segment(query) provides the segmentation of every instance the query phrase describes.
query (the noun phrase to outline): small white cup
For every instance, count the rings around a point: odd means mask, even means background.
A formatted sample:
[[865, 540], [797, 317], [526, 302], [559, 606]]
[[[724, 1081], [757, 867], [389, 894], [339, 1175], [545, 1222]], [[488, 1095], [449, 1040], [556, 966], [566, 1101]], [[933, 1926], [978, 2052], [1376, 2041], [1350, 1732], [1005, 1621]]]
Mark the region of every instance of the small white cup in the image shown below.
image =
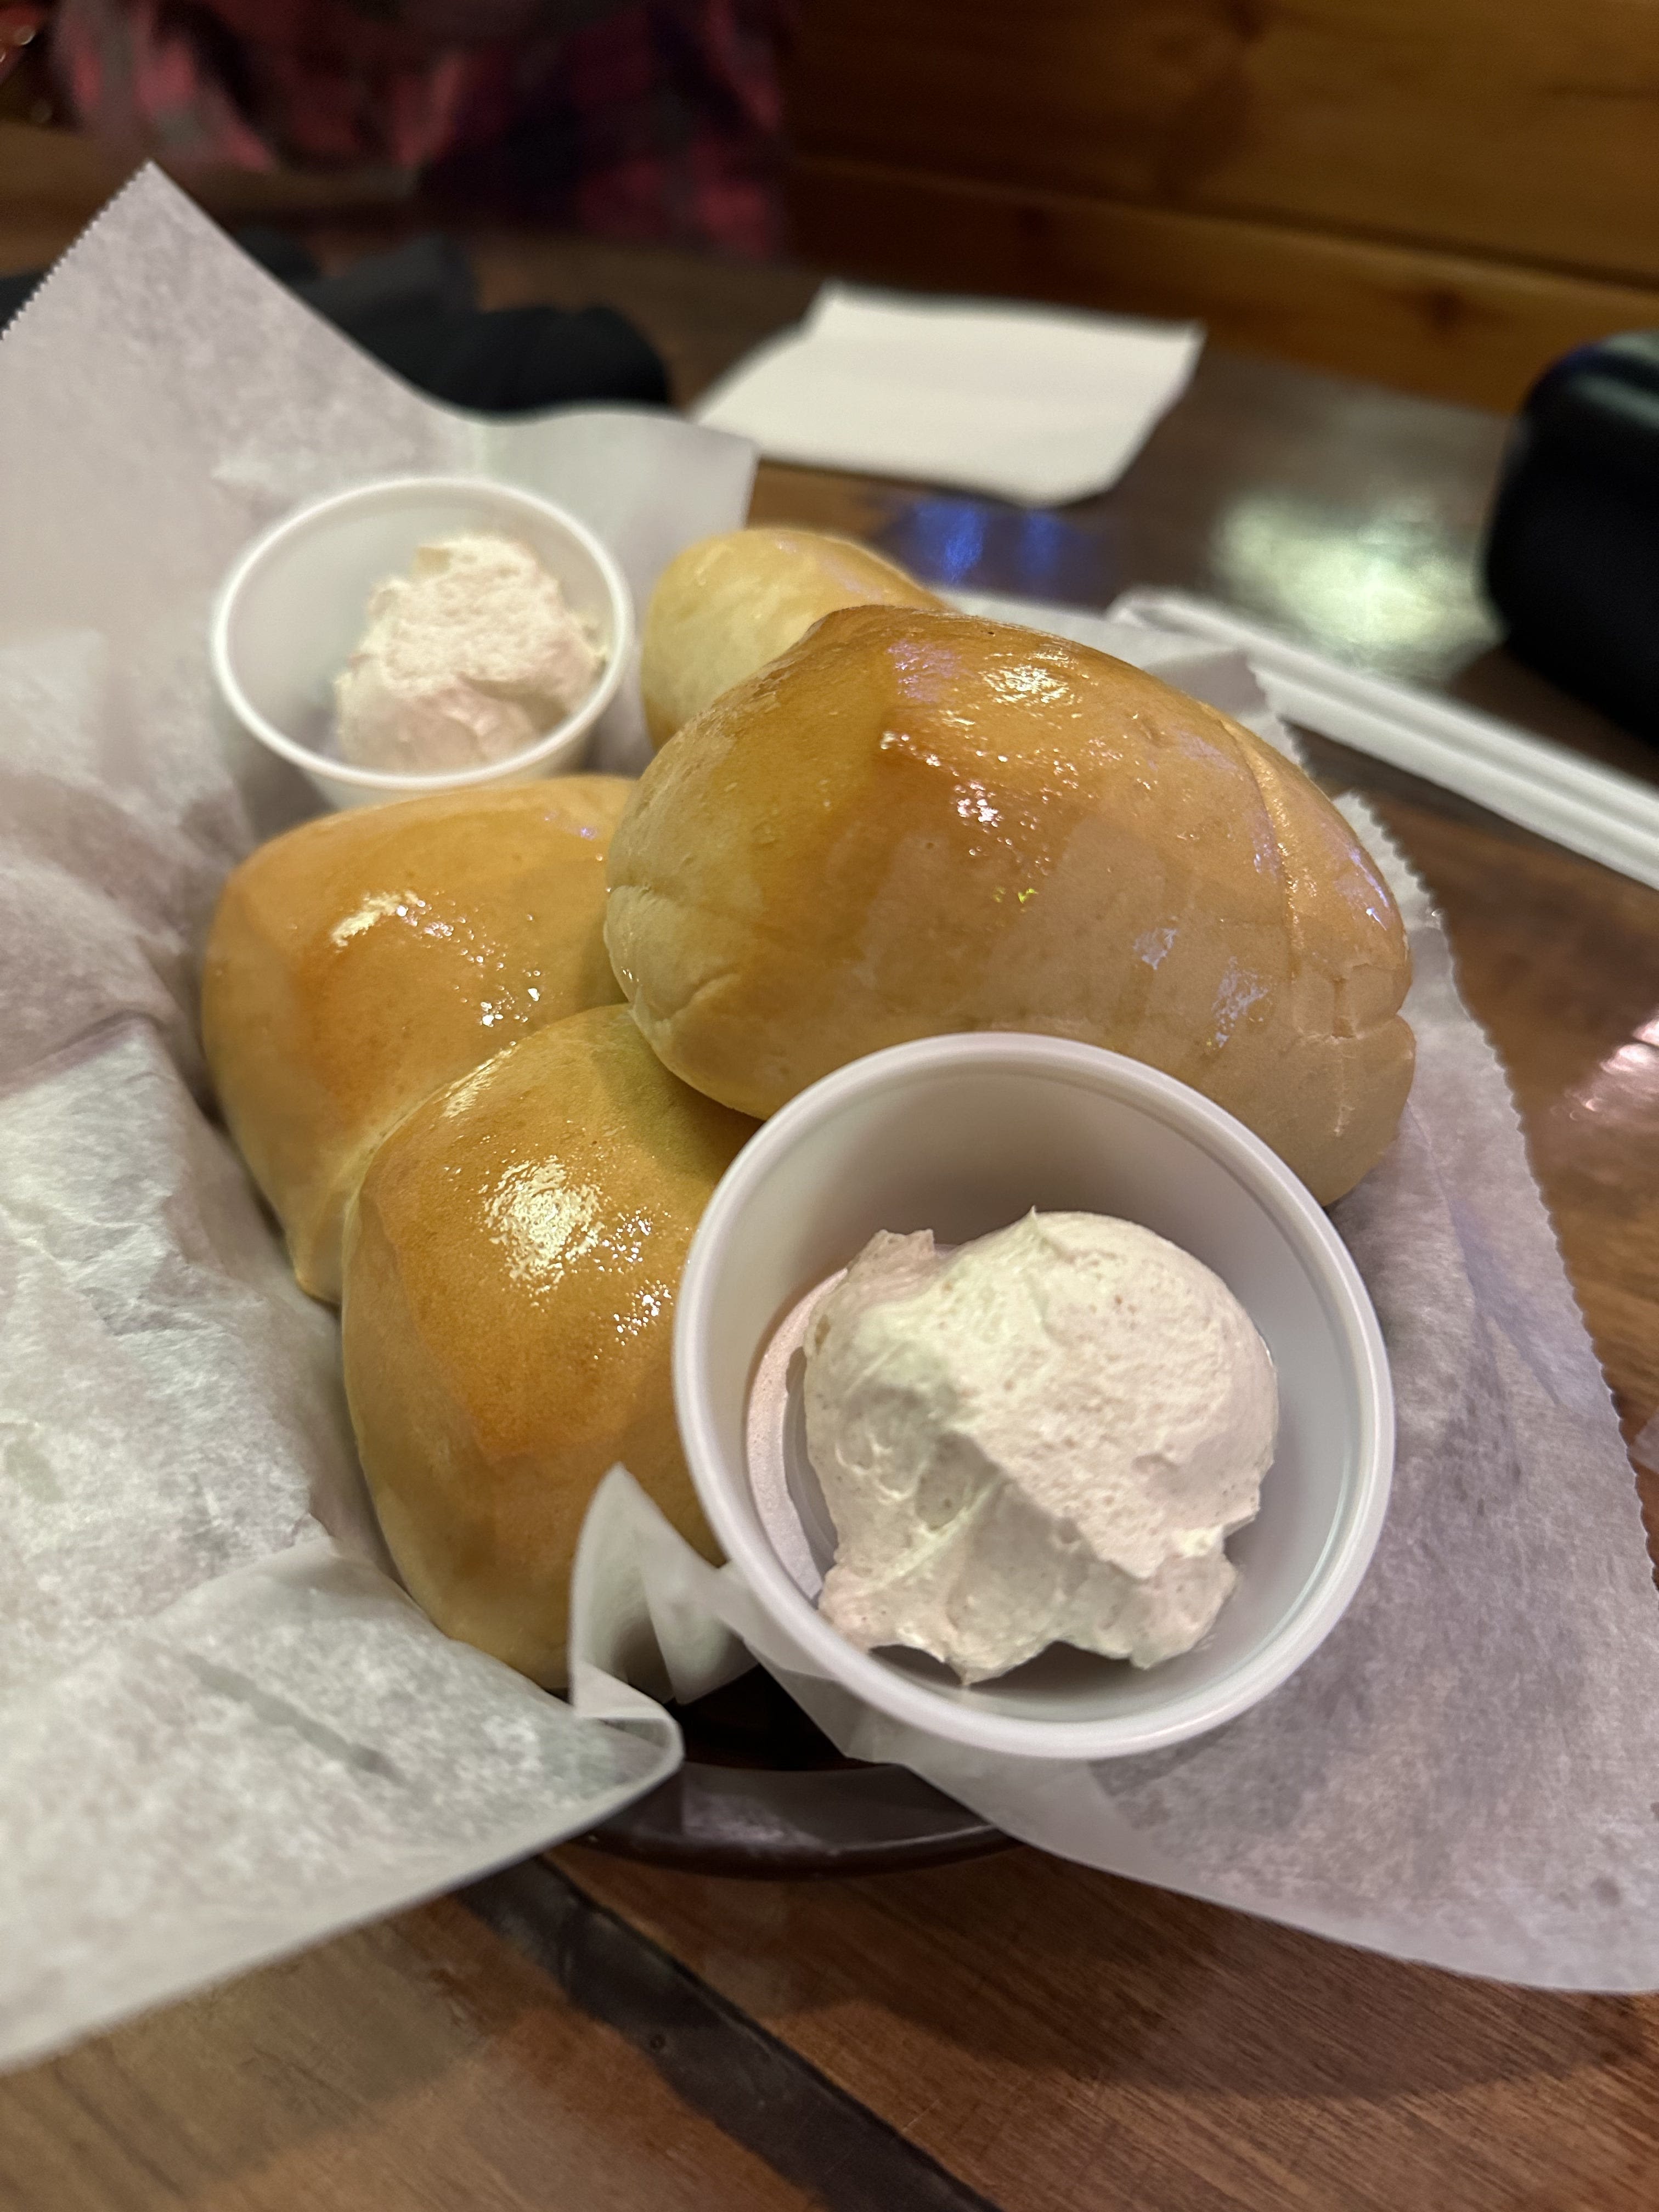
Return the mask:
[[[527, 781], [580, 767], [592, 726], [615, 696], [628, 664], [635, 626], [630, 593], [617, 562], [598, 538], [572, 514], [530, 492], [480, 477], [409, 477], [369, 482], [306, 505], [264, 533], [241, 555], [222, 587], [210, 625], [210, 659], [218, 687], [240, 722], [270, 750], [300, 767], [331, 807], [343, 808], [449, 789]], [[387, 577], [406, 574], [420, 545], [460, 532], [497, 531], [526, 542], [560, 585], [572, 610], [592, 622], [605, 661], [594, 687], [573, 711], [527, 749], [481, 767], [422, 775], [374, 769], [343, 762], [333, 752], [334, 681], [363, 635], [370, 594]]]
[[[1346, 1249], [1307, 1189], [1252, 1132], [1188, 1086], [1122, 1055], [1048, 1036], [995, 1033], [933, 1038], [875, 1054], [823, 1079], [784, 1108], [752, 1138], [719, 1185], [692, 1243], [678, 1298], [674, 1357], [676, 1407], [690, 1468], [713, 1530], [804, 1670], [828, 1676], [892, 1718], [985, 1752], [1084, 1760], [1142, 1752], [1199, 1735], [1241, 1713], [1285, 1680], [1328, 1636], [1358, 1587], [1383, 1524], [1394, 1459], [1393, 1404], [1385, 1348], [1365, 1288]], [[1091, 1211], [1141, 1222], [1210, 1266], [1243, 1303], [1273, 1352], [1281, 1401], [1278, 1447], [1256, 1521], [1228, 1542], [1240, 1579], [1208, 1637], [1195, 1650], [1146, 1671], [1060, 1646], [1000, 1680], [965, 1688], [920, 1654], [860, 1651], [821, 1617], [800, 1585], [800, 1556], [813, 1547], [810, 1500], [779, 1543], [775, 1483], [763, 1510], [747, 1450], [749, 1401], [763, 1353], [806, 1292], [849, 1262], [874, 1231], [931, 1229], [942, 1243], [958, 1243], [1015, 1221], [1031, 1209]], [[778, 1416], [799, 1437], [799, 1409]]]

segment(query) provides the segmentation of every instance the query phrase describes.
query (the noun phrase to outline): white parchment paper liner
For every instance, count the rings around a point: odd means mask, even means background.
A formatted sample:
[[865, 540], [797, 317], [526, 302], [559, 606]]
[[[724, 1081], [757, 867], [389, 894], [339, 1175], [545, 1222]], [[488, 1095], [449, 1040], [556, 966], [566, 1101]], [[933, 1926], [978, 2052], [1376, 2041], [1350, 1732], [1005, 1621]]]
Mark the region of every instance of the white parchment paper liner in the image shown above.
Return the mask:
[[[1421, 885], [1363, 801], [1344, 805], [1389, 877], [1412, 934], [1418, 1073], [1399, 1139], [1333, 1217], [1365, 1277], [1388, 1341], [1399, 1413], [1399, 1450], [1390, 1513], [1371, 1571], [1347, 1615], [1315, 1657], [1261, 1706], [1212, 1735], [1164, 1753], [1109, 1762], [1042, 1765], [975, 1754], [876, 1714], [813, 1672], [729, 1568], [715, 1571], [690, 1553], [625, 1475], [614, 1474], [593, 1508], [577, 1573], [606, 1579], [608, 1641], [592, 1607], [578, 1614], [594, 1661], [646, 1677], [635, 1653], [653, 1632], [677, 1695], [689, 1698], [741, 1668], [746, 1643], [847, 1753], [907, 1765], [1017, 1837], [1068, 1857], [1408, 1959], [1537, 1985], [1626, 1990], [1659, 1987], [1659, 1613], [1630, 1464], [1538, 1191], [1501, 1066], [1457, 996], [1447, 939]], [[975, 608], [1062, 630], [1158, 671], [1291, 750], [1240, 655], [1099, 616], [964, 597]]]
[[[531, 485], [576, 508], [613, 546], [642, 605], [661, 563], [686, 542], [743, 520], [753, 469], [745, 444], [648, 410], [586, 409], [511, 426], [463, 419], [400, 386], [261, 273], [158, 174], [147, 173], [105, 213], [0, 342], [0, 2063], [18, 2063], [120, 2016], [587, 1829], [673, 1770], [681, 1751], [673, 1722], [636, 1692], [587, 1672], [569, 1705], [434, 1631], [388, 1577], [349, 1444], [333, 1317], [299, 1293], [240, 1164], [206, 1115], [195, 1027], [195, 957], [221, 881], [255, 839], [314, 805], [301, 781], [228, 729], [210, 693], [204, 638], [210, 599], [234, 555], [268, 522], [306, 497], [381, 472], [479, 471]], [[633, 684], [600, 733], [599, 765], [637, 766], [644, 736]]]

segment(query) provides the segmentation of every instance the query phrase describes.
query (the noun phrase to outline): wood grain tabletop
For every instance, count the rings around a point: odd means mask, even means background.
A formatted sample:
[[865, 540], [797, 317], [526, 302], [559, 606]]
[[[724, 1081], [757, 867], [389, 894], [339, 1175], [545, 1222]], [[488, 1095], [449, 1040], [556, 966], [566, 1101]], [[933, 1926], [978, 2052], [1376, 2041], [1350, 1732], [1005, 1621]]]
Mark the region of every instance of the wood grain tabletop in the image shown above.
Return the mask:
[[[1022, 1850], [937, 1872], [793, 1884], [692, 1879], [573, 1847], [112, 2033], [0, 2083], [0, 2206], [4, 2211], [404, 2212], [406, 2207], [623, 2212], [1000, 2207], [1003, 2212], [1649, 2212], [1659, 2201], [1659, 2000], [1520, 1991], [1389, 1961]], [[1476, 701], [1659, 783], [1659, 756], [1559, 696], [1503, 655], [1475, 580], [1479, 532], [1506, 431], [1498, 417], [1212, 350], [1184, 399], [1115, 491], [1059, 514], [818, 472], [763, 469], [754, 513], [853, 531], [936, 581], [1100, 607], [1132, 582], [1212, 592], [1346, 658]], [[1316, 744], [1321, 776], [1370, 793], [1445, 910], [1466, 996], [1504, 1058], [1571, 1275], [1632, 1445], [1659, 1413], [1659, 896], [1367, 760]], [[645, 325], [669, 357], [683, 398], [811, 296], [811, 272], [744, 270], [481, 231], [472, 243], [491, 299], [608, 297]], [[370, 240], [338, 226], [314, 239], [337, 258]], [[1659, 1525], [1659, 1448], [1644, 1492], [1650, 1535]]]

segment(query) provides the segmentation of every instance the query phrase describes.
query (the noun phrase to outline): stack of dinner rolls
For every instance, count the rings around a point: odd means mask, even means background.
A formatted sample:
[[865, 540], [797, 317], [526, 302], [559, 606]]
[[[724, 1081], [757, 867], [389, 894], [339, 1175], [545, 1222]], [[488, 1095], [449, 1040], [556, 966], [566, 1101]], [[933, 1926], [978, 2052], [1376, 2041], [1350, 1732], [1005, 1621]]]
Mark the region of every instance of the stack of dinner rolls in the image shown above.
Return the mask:
[[664, 572], [644, 625], [641, 678], [656, 757], [639, 781], [583, 775], [323, 817], [256, 851], [226, 884], [205, 957], [203, 1017], [206, 1049], [227, 1124], [282, 1224], [303, 1285], [342, 1304], [346, 1386], [364, 1468], [390, 1548], [412, 1593], [441, 1626], [554, 1687], [564, 1683], [569, 1571], [586, 1502], [611, 1464], [626, 1464], [684, 1535], [713, 1554], [674, 1428], [669, 1358], [678, 1276], [698, 1216], [756, 1120], [852, 1058], [907, 1039], [967, 1029], [1036, 1030], [1124, 1051], [1194, 1085], [1257, 1131], [1325, 1202], [1352, 1188], [1391, 1141], [1412, 1079], [1407, 940], [1389, 891], [1344, 819], [1295, 765], [1229, 718], [1110, 656], [1052, 636], [961, 615], [866, 548], [804, 532], [752, 529], [694, 545]]

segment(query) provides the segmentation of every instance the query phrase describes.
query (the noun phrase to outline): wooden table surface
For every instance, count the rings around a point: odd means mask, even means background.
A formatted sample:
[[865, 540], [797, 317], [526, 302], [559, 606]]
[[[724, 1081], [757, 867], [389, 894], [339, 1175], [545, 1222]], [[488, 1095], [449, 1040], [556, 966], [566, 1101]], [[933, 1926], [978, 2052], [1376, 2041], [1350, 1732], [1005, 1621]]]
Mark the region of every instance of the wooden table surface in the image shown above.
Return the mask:
[[[1023, 1851], [932, 1874], [788, 1886], [678, 1877], [574, 1847], [143, 2021], [0, 2084], [0, 2206], [9, 2212], [149, 2212], [155, 2207], [414, 2212], [414, 2208], [884, 2212], [991, 2203], [1015, 2212], [1220, 2212], [1220, 2208], [1648, 2212], [1659, 2200], [1659, 2000], [1521, 1992], [1395, 1964]], [[1498, 653], [1474, 580], [1476, 540], [1505, 431], [1497, 417], [1215, 353], [1118, 489], [1063, 513], [1039, 514], [901, 485], [764, 468], [754, 512], [855, 531], [934, 580], [1100, 606], [1131, 582], [1178, 584], [1215, 593], [1345, 655], [1491, 705], [1659, 781], [1659, 758], [1547, 690]], [[1445, 908], [1467, 995], [1508, 1064], [1562, 1245], [1632, 1443], [1659, 1408], [1659, 896], [1405, 778], [1322, 746], [1321, 771], [1370, 791]], [[609, 297], [636, 315], [669, 355], [683, 398], [811, 295], [811, 277], [480, 233], [477, 258], [492, 299]], [[337, 258], [366, 239], [337, 228], [318, 240]]]

